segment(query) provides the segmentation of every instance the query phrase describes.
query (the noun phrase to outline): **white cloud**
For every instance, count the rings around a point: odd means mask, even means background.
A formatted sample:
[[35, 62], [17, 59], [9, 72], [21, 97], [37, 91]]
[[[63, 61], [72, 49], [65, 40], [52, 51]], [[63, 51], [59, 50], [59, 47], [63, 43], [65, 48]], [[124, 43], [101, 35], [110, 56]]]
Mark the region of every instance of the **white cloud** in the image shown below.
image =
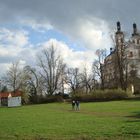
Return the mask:
[[18, 61], [23, 65], [27, 64], [28, 63], [33, 64], [35, 59], [35, 50], [33, 46], [29, 43], [28, 36], [28, 32], [23, 30], [10, 30], [5, 28], [1, 28], [3, 29], [0, 29], [0, 62], [1, 72], [0, 74], [4, 73], [7, 70], [11, 63]]
[[7, 49], [3, 48], [5, 47], [0, 46], [0, 56], [4, 56], [8, 55], [8, 53]]
[[80, 19], [78, 20], [73, 33], [72, 31], [71, 33], [73, 37], [75, 34], [75, 38], [81, 39], [80, 40], [83, 44], [84, 42], [85, 47], [88, 49], [94, 50], [108, 48], [108, 50], [111, 46], [110, 29], [108, 23], [103, 20], [95, 18], [87, 17], [89, 18], [85, 17], [87, 18]]
[[1, 71], [0, 76], [4, 76], [2, 75], [5, 74], [5, 73], [11, 65], [11, 63], [3, 63], [5, 64], [1, 63], [0, 64]]
[[8, 44], [12, 45], [16, 47], [22, 47], [26, 45], [27, 43], [28, 45], [28, 32], [24, 30], [9, 30], [5, 28], [1, 28], [3, 29], [0, 29], [0, 41], [4, 43], [4, 44]]

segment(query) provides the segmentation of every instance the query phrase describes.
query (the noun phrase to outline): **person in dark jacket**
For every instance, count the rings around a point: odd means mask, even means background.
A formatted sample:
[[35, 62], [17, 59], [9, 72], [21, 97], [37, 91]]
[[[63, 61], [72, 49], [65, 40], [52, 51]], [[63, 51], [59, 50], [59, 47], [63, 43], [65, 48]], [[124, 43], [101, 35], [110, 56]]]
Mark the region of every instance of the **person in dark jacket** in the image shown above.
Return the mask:
[[76, 103], [76, 110], [80, 110], [80, 102], [78, 100], [74, 103]]
[[75, 103], [76, 103], [73, 99], [72, 104], [72, 110], [75, 110]]

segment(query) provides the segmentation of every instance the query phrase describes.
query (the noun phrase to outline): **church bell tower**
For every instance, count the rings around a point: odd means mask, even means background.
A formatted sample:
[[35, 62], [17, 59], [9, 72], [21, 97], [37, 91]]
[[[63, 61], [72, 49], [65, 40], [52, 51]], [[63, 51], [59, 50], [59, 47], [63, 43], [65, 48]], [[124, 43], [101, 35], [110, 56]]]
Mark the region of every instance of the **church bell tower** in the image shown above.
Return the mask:
[[117, 30], [115, 35], [116, 47], [116, 51], [121, 54], [123, 49], [124, 49], [124, 34], [121, 30], [121, 25], [119, 21], [117, 23]]

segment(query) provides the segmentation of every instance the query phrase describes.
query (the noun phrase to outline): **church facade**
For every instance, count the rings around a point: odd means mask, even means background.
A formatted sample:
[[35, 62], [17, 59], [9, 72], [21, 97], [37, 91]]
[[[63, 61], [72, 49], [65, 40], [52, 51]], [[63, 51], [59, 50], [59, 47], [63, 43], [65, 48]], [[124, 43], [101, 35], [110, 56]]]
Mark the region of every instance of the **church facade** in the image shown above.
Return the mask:
[[126, 89], [130, 88], [136, 92], [139, 90], [140, 86], [140, 43], [140, 34], [138, 33], [137, 26], [134, 22], [133, 27], [133, 32], [129, 40], [125, 42], [125, 38], [124, 33], [121, 29], [121, 25], [120, 22], [117, 22], [117, 30], [115, 34], [115, 46], [114, 48], [110, 48], [110, 54], [105, 58], [104, 63], [102, 66], [102, 74], [104, 81], [104, 87], [107, 88], [121, 88], [126, 90]]

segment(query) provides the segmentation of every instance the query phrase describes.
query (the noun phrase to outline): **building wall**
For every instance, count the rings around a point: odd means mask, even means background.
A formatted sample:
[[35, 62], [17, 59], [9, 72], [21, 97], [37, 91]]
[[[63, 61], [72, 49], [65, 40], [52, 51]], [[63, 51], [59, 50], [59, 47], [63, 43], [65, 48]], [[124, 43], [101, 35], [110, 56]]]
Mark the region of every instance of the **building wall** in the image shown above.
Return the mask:
[[12, 107], [21, 106], [21, 97], [8, 97], [8, 107]]

